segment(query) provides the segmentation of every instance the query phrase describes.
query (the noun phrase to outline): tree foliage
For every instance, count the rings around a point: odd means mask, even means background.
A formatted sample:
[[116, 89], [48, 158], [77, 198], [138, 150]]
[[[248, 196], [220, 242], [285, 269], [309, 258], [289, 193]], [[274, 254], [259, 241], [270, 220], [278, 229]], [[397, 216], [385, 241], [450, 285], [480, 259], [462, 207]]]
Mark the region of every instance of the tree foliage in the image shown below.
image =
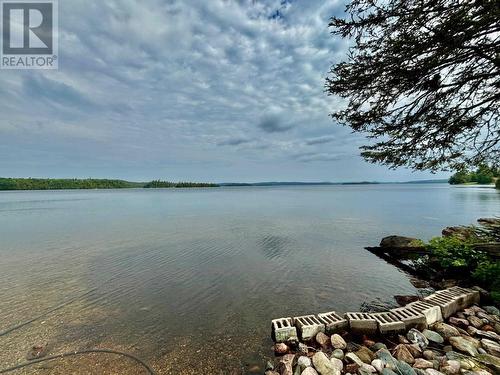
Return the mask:
[[486, 165], [480, 165], [475, 171], [471, 171], [464, 169], [460, 170], [450, 177], [449, 183], [453, 185], [458, 184], [474, 183], [483, 184], [490, 184], [494, 182], [494, 179], [500, 177], [500, 172], [499, 168], [489, 167]]
[[332, 113], [332, 117], [341, 124], [350, 126], [354, 131], [367, 134], [372, 142], [362, 147], [362, 154], [368, 161], [382, 163], [391, 167], [406, 166], [417, 170], [426, 169], [435, 170], [452, 168], [457, 169], [482, 163], [497, 163], [500, 158], [500, 2], [496, 0], [422, 0], [418, 1], [396, 0], [354, 0], [346, 7], [347, 18], [331, 18], [332, 33], [353, 40], [346, 60], [333, 66], [326, 83], [328, 93], [346, 98], [346, 106]]

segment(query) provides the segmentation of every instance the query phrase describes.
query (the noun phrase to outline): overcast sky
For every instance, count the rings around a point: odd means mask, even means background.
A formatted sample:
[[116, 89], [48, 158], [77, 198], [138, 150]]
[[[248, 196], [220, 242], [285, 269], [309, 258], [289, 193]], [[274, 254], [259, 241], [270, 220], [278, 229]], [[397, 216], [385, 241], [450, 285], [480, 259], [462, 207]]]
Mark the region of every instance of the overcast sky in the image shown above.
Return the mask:
[[334, 123], [327, 115], [341, 104], [341, 99], [325, 96], [324, 81], [331, 64], [345, 58], [347, 43], [330, 35], [327, 27], [329, 17], [344, 13], [343, 1], [307, 0], [59, 0], [60, 39], [58, 71], [22, 71], [0, 70], [0, 176], [35, 177], [107, 177], [134, 180], [168, 179], [224, 182], [235, 181], [286, 181], [409, 180], [443, 177], [443, 174], [413, 173], [404, 169], [393, 171], [364, 162], [357, 149], [366, 139]]

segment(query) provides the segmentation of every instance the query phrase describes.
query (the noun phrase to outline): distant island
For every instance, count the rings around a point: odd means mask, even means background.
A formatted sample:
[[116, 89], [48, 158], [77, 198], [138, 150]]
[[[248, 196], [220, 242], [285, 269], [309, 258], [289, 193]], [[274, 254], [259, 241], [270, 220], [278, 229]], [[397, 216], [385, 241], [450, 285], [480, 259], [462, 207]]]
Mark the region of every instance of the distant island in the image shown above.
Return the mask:
[[195, 188], [218, 187], [218, 184], [206, 183], [184, 182], [172, 182], [156, 180], [149, 182], [132, 182], [123, 180], [103, 179], [47, 179], [25, 178], [0, 178], [0, 190], [51, 190], [74, 189], [119, 189], [142, 188]]

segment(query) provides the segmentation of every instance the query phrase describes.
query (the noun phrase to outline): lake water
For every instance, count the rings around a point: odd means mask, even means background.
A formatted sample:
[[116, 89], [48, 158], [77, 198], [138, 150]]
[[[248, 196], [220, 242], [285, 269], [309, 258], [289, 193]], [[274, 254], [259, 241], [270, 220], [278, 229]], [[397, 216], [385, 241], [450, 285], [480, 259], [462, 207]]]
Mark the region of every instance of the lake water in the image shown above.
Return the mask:
[[[391, 301], [393, 295], [415, 292], [407, 276], [362, 248], [377, 245], [385, 235], [398, 234], [428, 239], [439, 234], [444, 226], [474, 223], [477, 218], [498, 215], [500, 211], [500, 192], [489, 188], [449, 186], [445, 184], [387, 185], [277, 187], [250, 187], [180, 190], [124, 190], [13, 192], [0, 192], [0, 332], [68, 301], [67, 305], [16, 331], [0, 337], [0, 368], [23, 361], [31, 345], [48, 343], [50, 354], [86, 348], [111, 348], [133, 353], [150, 363], [162, 374], [201, 374], [246, 373], [271, 353], [270, 320], [279, 317], [336, 310], [342, 312], [359, 308], [362, 303], [378, 299]], [[25, 373], [56, 374], [79, 373], [140, 374], [140, 368], [125, 359], [96, 355], [55, 362], [43, 368], [31, 368]]]

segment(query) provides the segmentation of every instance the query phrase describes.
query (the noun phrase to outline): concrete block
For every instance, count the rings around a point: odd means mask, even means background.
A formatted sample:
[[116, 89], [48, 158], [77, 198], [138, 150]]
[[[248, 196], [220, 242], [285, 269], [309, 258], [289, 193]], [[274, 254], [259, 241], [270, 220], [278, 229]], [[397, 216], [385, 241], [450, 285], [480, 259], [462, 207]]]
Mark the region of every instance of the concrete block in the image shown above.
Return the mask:
[[399, 319], [399, 320], [405, 324], [405, 329], [410, 330], [411, 328], [415, 328], [421, 331], [427, 328], [427, 321], [425, 316], [420, 312], [411, 308], [407, 306], [406, 307], [396, 308], [389, 311]]
[[332, 334], [343, 330], [347, 328], [348, 324], [347, 320], [342, 317], [332, 310], [331, 312], [324, 313], [318, 314], [318, 320], [325, 325], [325, 331], [330, 334]]
[[354, 333], [371, 334], [376, 333], [378, 329], [378, 325], [377, 320], [372, 317], [367, 313], [354, 312], [350, 312], [345, 314], [345, 318], [348, 320], [350, 328]]
[[288, 317], [289, 318], [283, 318], [272, 320], [272, 336], [274, 341], [279, 343], [288, 341], [293, 339], [294, 340], [298, 339], [297, 331], [295, 325], [294, 327], [292, 318]]
[[314, 315], [305, 315], [307, 316], [294, 317], [293, 320], [295, 325], [298, 329], [300, 336], [301, 340], [309, 340], [315, 337], [317, 333], [321, 332], [325, 332], [325, 325]]
[[451, 296], [457, 297], [460, 309], [464, 309], [474, 304], [480, 304], [480, 292], [472, 289], [459, 287], [453, 287], [442, 291], [436, 292], [438, 293], [447, 294]]
[[425, 301], [419, 301], [413, 302], [405, 306], [406, 308], [410, 309], [415, 312], [424, 315], [427, 323], [427, 325], [431, 325], [439, 321], [443, 321], [443, 318], [440, 306], [436, 305], [424, 300]]
[[457, 312], [460, 308], [461, 302], [459, 297], [450, 296], [449, 294], [439, 293], [440, 292], [430, 295], [423, 300], [432, 304], [440, 307], [442, 315], [445, 319], [451, 316]]
[[406, 327], [404, 322], [403, 322], [395, 315], [390, 312], [385, 312], [381, 313], [370, 313], [369, 315], [377, 321], [378, 325], [378, 329], [381, 334], [395, 334], [405, 332]]

